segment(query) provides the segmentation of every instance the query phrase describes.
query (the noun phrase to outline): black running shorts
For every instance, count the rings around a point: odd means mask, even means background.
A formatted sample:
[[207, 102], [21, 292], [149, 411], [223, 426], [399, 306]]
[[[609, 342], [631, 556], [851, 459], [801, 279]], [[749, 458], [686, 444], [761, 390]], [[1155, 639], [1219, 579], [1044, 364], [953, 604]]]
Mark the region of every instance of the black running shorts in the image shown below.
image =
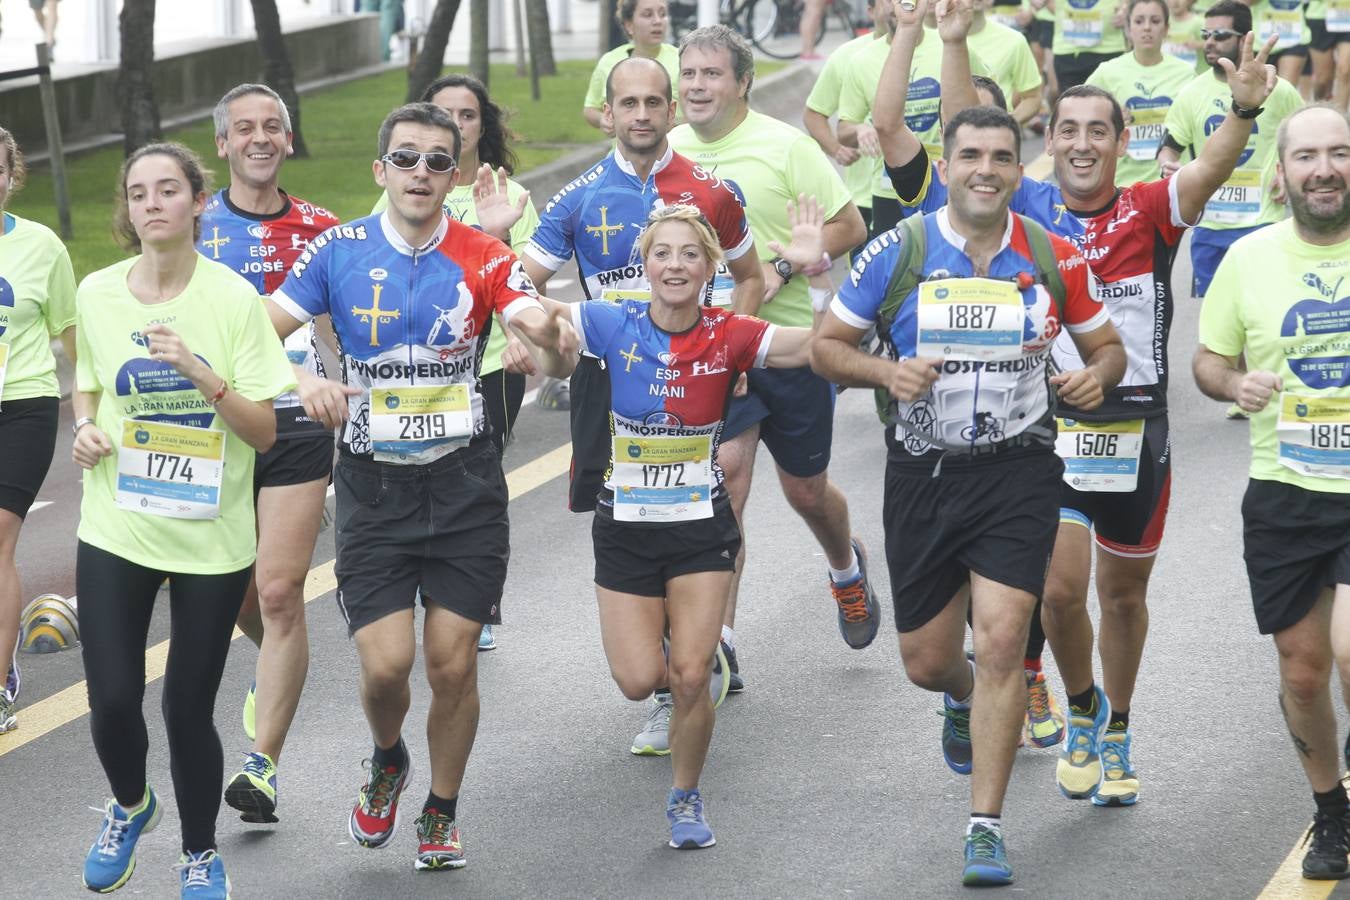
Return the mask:
[[1131, 493], [1078, 491], [1066, 482], [1061, 485], [1060, 524], [1077, 524], [1094, 530], [1097, 544], [1111, 554], [1132, 559], [1156, 556], [1162, 540], [1170, 499], [1171, 451], [1167, 416], [1160, 416], [1146, 420], [1136, 489]]
[[255, 497], [262, 488], [303, 484], [322, 479], [326, 482], [330, 480], [333, 469], [334, 453], [333, 435], [325, 433], [320, 435], [279, 439], [268, 452], [256, 454], [254, 477], [254, 491]]
[[60, 401], [54, 397], [6, 400], [0, 407], [0, 465], [0, 508], [12, 512], [21, 519], [25, 517], [46, 477], [55, 451]]
[[1323, 589], [1335, 585], [1350, 585], [1350, 494], [1313, 491], [1281, 482], [1251, 479], [1243, 499], [1244, 554], [1258, 629], [1263, 634], [1272, 634], [1298, 623], [1310, 612]]
[[335, 471], [338, 602], [351, 633], [391, 613], [413, 607], [419, 588], [424, 604], [434, 603], [472, 621], [488, 624], [500, 623], [500, 605], [509, 555], [508, 498], [504, 475], [495, 448], [488, 439], [483, 439], [425, 466], [384, 464], [342, 453]]
[[939, 614], [972, 573], [1040, 597], [1056, 535], [1063, 464], [1050, 447], [1034, 446], [1003, 455], [972, 459], [947, 455], [936, 478], [931, 465], [887, 463], [883, 509], [887, 559], [897, 631], [903, 633], [916, 630]]
[[754, 369], [747, 373], [748, 391], [746, 395], [733, 398], [729, 406], [722, 437], [726, 441], [759, 424], [759, 438], [769, 450], [776, 464], [790, 475], [799, 478], [810, 478], [828, 469], [832, 447], [833, 421], [836, 391], [833, 385], [808, 367], [796, 368]]
[[678, 576], [707, 571], [733, 571], [741, 543], [741, 534], [728, 500], [724, 499], [714, 502], [714, 516], [710, 519], [660, 526], [615, 521], [608, 506], [597, 508], [592, 529], [595, 563], [595, 583], [601, 588], [647, 597], [666, 597], [666, 582]]
[[596, 509], [597, 495], [602, 490], [611, 452], [610, 387], [609, 375], [600, 360], [582, 354], [570, 380], [570, 418], [572, 445], [572, 459], [569, 477], [569, 509], [574, 512], [588, 512]]
[[1332, 32], [1327, 29], [1325, 19], [1314, 19], [1310, 18], [1306, 20], [1311, 32], [1311, 40], [1308, 46], [1313, 50], [1321, 52], [1332, 50], [1337, 44], [1350, 41], [1350, 31], [1340, 32]]
[[1054, 54], [1053, 63], [1058, 89], [1062, 92], [1073, 86], [1084, 84], [1100, 65], [1122, 54], [1112, 53], [1081, 52], [1074, 54]]

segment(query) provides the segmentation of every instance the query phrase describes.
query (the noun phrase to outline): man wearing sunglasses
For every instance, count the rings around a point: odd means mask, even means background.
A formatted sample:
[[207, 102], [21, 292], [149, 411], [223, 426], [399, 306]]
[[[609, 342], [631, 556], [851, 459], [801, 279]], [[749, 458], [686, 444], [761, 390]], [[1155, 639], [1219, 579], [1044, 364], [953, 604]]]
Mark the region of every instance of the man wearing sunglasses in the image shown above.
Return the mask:
[[[1281, 78], [1261, 108], [1251, 112], [1255, 116], [1248, 142], [1235, 170], [1205, 206], [1203, 218], [1193, 230], [1191, 251], [1193, 269], [1192, 296], [1203, 298], [1215, 271], [1230, 246], [1241, 237], [1285, 217], [1285, 207], [1275, 197], [1276, 133], [1281, 121], [1304, 104], [1296, 88]], [[1238, 63], [1243, 37], [1252, 31], [1252, 9], [1237, 0], [1223, 0], [1206, 10], [1203, 31], [1205, 59], [1213, 71], [1198, 76], [1178, 93], [1164, 123], [1165, 131], [1158, 157], [1164, 177], [1179, 169], [1182, 154], [1199, 155], [1212, 135], [1216, 121], [1226, 113], [1231, 93], [1221, 59]]]
[[572, 325], [546, 313], [515, 255], [495, 238], [452, 219], [443, 208], [460, 148], [460, 134], [448, 112], [430, 103], [413, 103], [391, 112], [380, 128], [374, 178], [390, 197], [385, 212], [329, 229], [311, 242], [267, 304], [273, 323], [282, 338], [319, 314], [329, 313], [342, 351], [342, 385], [309, 376], [299, 389], [309, 415], [333, 427], [344, 421], [335, 472], [338, 600], [361, 663], [361, 699], [374, 742], [367, 777], [348, 822], [353, 841], [371, 849], [388, 845], [397, 827], [399, 798], [410, 778], [410, 757], [400, 734], [409, 704], [409, 678], [416, 650], [413, 609], [419, 592], [426, 611], [422, 649], [433, 698], [426, 722], [431, 763], [430, 792], [417, 822], [419, 870], [458, 868], [466, 863], [456, 824], [456, 801], [478, 721], [476, 650], [482, 625], [498, 623], [509, 549], [506, 486], [479, 392], [478, 371], [495, 312], [545, 353], [546, 368], [577, 348]]

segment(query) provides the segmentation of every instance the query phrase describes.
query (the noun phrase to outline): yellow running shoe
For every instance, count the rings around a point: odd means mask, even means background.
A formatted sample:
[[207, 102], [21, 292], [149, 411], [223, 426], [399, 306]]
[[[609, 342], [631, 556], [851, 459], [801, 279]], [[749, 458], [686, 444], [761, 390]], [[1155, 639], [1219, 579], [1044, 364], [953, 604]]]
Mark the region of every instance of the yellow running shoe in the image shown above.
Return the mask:
[[1025, 741], [1039, 748], [1053, 747], [1063, 741], [1065, 730], [1065, 718], [1043, 673], [1026, 670], [1026, 676], [1028, 697], [1027, 702], [1025, 724]]
[[255, 740], [255, 718], [256, 696], [256, 680], [247, 692], [242, 711], [242, 726], [247, 738], [251, 741]]
[[1093, 798], [1093, 803], [1098, 806], [1126, 806], [1135, 804], [1138, 798], [1139, 784], [1137, 773], [1133, 770], [1130, 759], [1131, 735], [1128, 729], [1123, 731], [1108, 729], [1102, 740], [1100, 749], [1104, 773], [1102, 782]]

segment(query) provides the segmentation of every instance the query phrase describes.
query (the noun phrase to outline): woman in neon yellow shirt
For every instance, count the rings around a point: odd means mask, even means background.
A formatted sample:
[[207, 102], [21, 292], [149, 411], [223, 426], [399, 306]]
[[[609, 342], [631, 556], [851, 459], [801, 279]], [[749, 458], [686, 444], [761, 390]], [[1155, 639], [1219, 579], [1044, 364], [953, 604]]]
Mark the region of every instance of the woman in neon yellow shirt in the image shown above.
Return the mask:
[[673, 89], [677, 88], [679, 80], [679, 55], [677, 49], [667, 41], [668, 27], [667, 0], [617, 0], [616, 13], [624, 30], [630, 36], [630, 41], [606, 53], [599, 59], [591, 77], [583, 106], [583, 115], [590, 125], [605, 132], [608, 137], [614, 137], [612, 125], [607, 127], [602, 121], [602, 109], [605, 99], [606, 84], [610, 71], [621, 60], [635, 55], [655, 59], [669, 72]]
[[75, 295], [78, 347], [73, 459], [85, 469], [76, 575], [94, 744], [115, 796], [107, 802], [103, 826], [84, 863], [84, 885], [102, 893], [122, 886], [133, 873], [137, 839], [159, 821], [162, 806], [146, 778], [147, 735], [143, 711], [146, 639], [158, 589], [169, 580], [171, 633], [162, 702], [182, 831], [181, 878], [184, 898], [228, 898], [228, 881], [214, 845], [224, 771], [221, 745], [212, 720], [216, 694], [256, 551], [252, 478], [255, 456], [276, 441], [272, 398], [297, 386], [291, 367], [253, 287], [224, 264], [208, 260], [194, 250], [209, 186], [199, 158], [179, 144], [152, 144], [133, 152], [122, 168], [114, 230], [126, 248], [141, 253], [86, 277]]
[[6, 677], [0, 687], [0, 734], [16, 726], [14, 708], [21, 683], [17, 657], [4, 658], [18, 643], [22, 594], [14, 553], [22, 523], [47, 474], [55, 448], [60, 394], [50, 339], [59, 335], [68, 357], [74, 360], [74, 276], [69, 256], [61, 240], [45, 226], [13, 215], [5, 209], [10, 194], [22, 188], [25, 172], [23, 157], [11, 133], [0, 127], [0, 658], [6, 664]]

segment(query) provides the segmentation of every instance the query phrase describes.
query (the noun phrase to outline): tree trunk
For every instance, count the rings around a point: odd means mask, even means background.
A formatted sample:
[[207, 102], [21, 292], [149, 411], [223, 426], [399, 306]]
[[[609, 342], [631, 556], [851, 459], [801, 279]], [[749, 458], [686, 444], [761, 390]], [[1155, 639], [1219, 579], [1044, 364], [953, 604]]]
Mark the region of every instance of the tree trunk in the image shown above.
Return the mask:
[[159, 139], [162, 135], [153, 82], [155, 0], [126, 0], [119, 15], [120, 53], [118, 92], [121, 98], [121, 122], [124, 135], [124, 154], [128, 156], [138, 148]]
[[558, 73], [553, 51], [547, 0], [525, 0], [526, 14], [530, 51], [533, 56], [539, 76], [552, 76]]
[[422, 46], [415, 63], [409, 72], [406, 103], [418, 100], [425, 88], [440, 75], [452, 26], [460, 5], [460, 0], [438, 0], [422, 40]]
[[280, 95], [288, 110], [293, 134], [292, 143], [295, 157], [309, 157], [301, 127], [301, 110], [300, 99], [295, 86], [294, 73], [283, 36], [275, 0], [250, 0], [254, 18], [259, 49], [263, 64], [262, 81], [274, 89]]
[[488, 56], [489, 36], [489, 0], [470, 0], [470, 45], [469, 68], [470, 74], [479, 79], [485, 86], [489, 86], [489, 60]]

